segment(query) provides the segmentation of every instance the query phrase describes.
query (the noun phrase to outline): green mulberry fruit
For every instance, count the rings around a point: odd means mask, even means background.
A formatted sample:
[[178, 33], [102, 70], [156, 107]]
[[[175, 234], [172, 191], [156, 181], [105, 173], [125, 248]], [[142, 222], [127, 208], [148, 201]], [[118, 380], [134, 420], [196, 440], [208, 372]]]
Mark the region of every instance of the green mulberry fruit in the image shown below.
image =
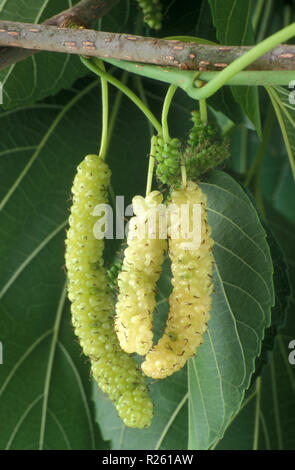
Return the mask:
[[150, 425], [153, 412], [153, 405], [148, 395], [144, 378], [134, 359], [121, 350], [114, 330], [113, 319], [113, 299], [103, 259], [104, 240], [95, 238], [93, 230], [95, 222], [93, 211], [98, 204], [106, 204], [108, 199], [107, 192], [111, 174], [107, 165], [96, 155], [87, 155], [78, 167], [76, 176], [72, 187], [73, 199], [66, 242], [66, 265], [68, 273], [68, 296], [71, 302], [72, 321], [76, 335], [79, 339], [84, 354], [90, 358], [92, 373], [102, 391], [108, 395], [113, 402], [123, 422], [130, 427], [144, 428]]
[[156, 159], [157, 165], [156, 169], [156, 173], [157, 177], [161, 182], [170, 186], [179, 183], [181, 179], [181, 141], [177, 138], [170, 139], [168, 142], [164, 142], [162, 137], [158, 136], [157, 140]]
[[158, 179], [165, 184], [176, 187], [181, 184], [181, 166], [185, 167], [187, 178], [190, 179], [199, 178], [202, 174], [219, 165], [230, 156], [229, 145], [228, 140], [222, 138], [219, 127], [214, 122], [206, 124], [202, 122], [199, 111], [193, 111], [191, 115], [193, 126], [188, 136], [187, 142], [182, 147], [181, 142], [178, 138], [169, 139], [166, 143], [160, 135], [157, 138], [156, 163], [157, 161], [156, 174]]

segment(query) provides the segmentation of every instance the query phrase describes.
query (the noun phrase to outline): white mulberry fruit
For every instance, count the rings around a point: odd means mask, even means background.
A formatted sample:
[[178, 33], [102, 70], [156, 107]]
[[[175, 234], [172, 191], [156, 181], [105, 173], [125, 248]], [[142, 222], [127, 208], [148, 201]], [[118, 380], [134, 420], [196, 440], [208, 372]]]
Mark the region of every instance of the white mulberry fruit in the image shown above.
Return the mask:
[[[145, 198], [136, 195], [132, 200], [135, 216], [129, 221], [129, 230], [127, 240], [128, 247], [125, 249], [122, 269], [118, 277], [119, 294], [116, 309], [115, 327], [122, 349], [129, 353], [135, 352], [141, 355], [145, 355], [153, 345], [153, 312], [156, 306], [155, 295], [156, 283], [161, 273], [165, 250], [167, 245], [166, 234], [164, 233], [165, 238], [160, 238], [160, 217], [165, 217], [166, 207], [161, 204], [162, 196], [160, 192], [154, 190]], [[153, 225], [148, 221], [154, 221]], [[154, 218], [150, 215], [154, 213]]]
[[188, 204], [189, 220], [189, 227], [194, 227], [193, 212], [193, 204], [201, 204], [201, 234], [199, 246], [195, 249], [184, 249], [184, 244], [193, 243], [193, 239], [185, 236], [181, 233], [179, 238], [171, 238], [172, 225], [169, 229], [169, 253], [171, 261], [172, 279], [173, 290], [169, 298], [170, 310], [164, 334], [157, 344], [147, 355], [141, 367], [146, 375], [154, 378], [161, 379], [166, 377], [181, 369], [185, 364], [188, 358], [194, 356], [197, 348], [203, 342], [203, 336], [207, 329], [207, 325], [211, 305], [213, 257], [212, 252], [213, 240], [211, 236], [211, 230], [207, 222], [206, 205], [207, 201], [206, 197], [195, 183], [189, 181], [186, 188], [173, 191], [171, 197], [171, 203], [180, 209], [182, 204]]

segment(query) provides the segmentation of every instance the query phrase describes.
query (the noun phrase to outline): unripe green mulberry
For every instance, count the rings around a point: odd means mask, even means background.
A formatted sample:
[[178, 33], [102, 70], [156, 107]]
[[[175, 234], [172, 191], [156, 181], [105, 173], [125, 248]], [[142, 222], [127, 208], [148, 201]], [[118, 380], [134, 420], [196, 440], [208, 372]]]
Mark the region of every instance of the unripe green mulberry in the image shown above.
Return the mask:
[[68, 295], [71, 302], [72, 322], [84, 353], [91, 360], [91, 369], [94, 377], [102, 391], [108, 395], [113, 402], [121, 418], [127, 426], [142, 428], [149, 426], [152, 418], [153, 406], [148, 396], [144, 378], [134, 359], [122, 351], [119, 345], [113, 325], [113, 300], [103, 259], [104, 240], [95, 238], [93, 231], [95, 220], [92, 212], [97, 204], [107, 204], [107, 190], [110, 179], [110, 171], [107, 165], [96, 155], [87, 155], [83, 161], [78, 167], [72, 188], [73, 200], [69, 222], [70, 227], [67, 233], [66, 246], [66, 265], [68, 272]]
[[217, 126], [215, 122], [211, 122], [204, 124], [201, 119], [200, 112], [195, 110], [191, 112], [191, 121], [193, 122], [193, 126], [190, 131], [187, 142], [191, 147], [196, 147], [203, 144], [210, 142], [221, 142], [221, 136], [219, 127]]
[[[132, 202], [135, 216], [130, 219], [127, 241], [128, 246], [125, 250], [125, 254], [122, 269], [118, 277], [119, 294], [116, 309], [115, 327], [122, 349], [129, 353], [135, 352], [144, 356], [152, 346], [153, 336], [153, 312], [156, 306], [155, 295], [156, 283], [161, 273], [164, 254], [167, 244], [167, 240], [159, 237], [159, 223], [161, 215], [161, 210], [166, 210], [162, 203], [162, 196], [160, 192], [154, 191], [145, 198], [138, 196], [134, 197]], [[149, 223], [153, 221], [152, 213], [155, 217], [154, 225]]]
[[191, 114], [191, 118], [193, 122], [193, 126], [189, 134], [187, 142], [187, 146], [183, 155], [183, 160], [185, 165], [188, 178], [197, 178], [204, 173], [217, 166], [230, 157], [229, 142], [227, 139], [222, 139], [220, 130], [216, 123], [212, 122], [205, 124], [202, 122], [199, 111], [193, 111]]
[[189, 232], [183, 234], [178, 238], [171, 238], [173, 226], [171, 222], [169, 229], [169, 253], [171, 261], [172, 279], [173, 290], [169, 298], [170, 310], [164, 334], [157, 344], [147, 355], [142, 365], [142, 369], [147, 376], [159, 379], [164, 378], [181, 369], [189, 357], [195, 356], [196, 348], [202, 343], [203, 335], [207, 329], [207, 325], [211, 305], [213, 256], [212, 251], [213, 241], [211, 237], [211, 230], [207, 223], [206, 206], [206, 197], [195, 183], [189, 181], [186, 189], [174, 190], [171, 196], [171, 203], [180, 209], [182, 204], [189, 204], [189, 228], [194, 227], [193, 218], [193, 204], [200, 205], [201, 209], [201, 236], [200, 245], [195, 249], [184, 249], [184, 244], [193, 243], [192, 233], [186, 238]]
[[144, 16], [144, 20], [147, 25], [151, 28], [156, 30], [160, 30], [162, 26], [162, 7], [161, 0], [137, 0], [139, 5], [141, 8]]
[[161, 182], [170, 186], [176, 186], [180, 185], [182, 179], [181, 174], [181, 166], [185, 167], [187, 178], [190, 179], [199, 178], [202, 174], [219, 165], [230, 156], [229, 145], [229, 141], [222, 138], [219, 127], [213, 122], [205, 124], [202, 122], [199, 111], [192, 111], [191, 118], [193, 122], [193, 126], [188, 136], [186, 144], [182, 146], [181, 141], [177, 138], [169, 139], [166, 143], [160, 135], [157, 139], [156, 159], [157, 165], [156, 171], [157, 177]]

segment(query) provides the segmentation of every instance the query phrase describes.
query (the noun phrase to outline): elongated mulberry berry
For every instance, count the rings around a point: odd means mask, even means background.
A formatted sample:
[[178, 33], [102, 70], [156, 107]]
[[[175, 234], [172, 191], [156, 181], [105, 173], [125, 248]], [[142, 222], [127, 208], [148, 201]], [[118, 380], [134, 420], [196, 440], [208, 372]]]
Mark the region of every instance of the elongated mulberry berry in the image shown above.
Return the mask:
[[102, 391], [108, 395], [113, 402], [121, 418], [126, 425], [132, 427], [144, 428], [150, 425], [153, 412], [153, 404], [148, 396], [144, 378], [134, 359], [121, 350], [114, 330], [113, 319], [114, 308], [112, 295], [103, 259], [104, 240], [95, 238], [93, 231], [95, 220], [93, 213], [94, 207], [99, 204], [107, 204], [107, 190], [110, 179], [110, 171], [107, 165], [96, 155], [87, 155], [78, 168], [72, 189], [73, 197], [73, 203], [69, 220], [70, 227], [67, 233], [65, 258], [68, 275], [68, 295], [71, 302], [72, 321], [75, 332], [80, 341], [84, 354], [90, 358], [92, 373]]
[[116, 314], [115, 326], [121, 347], [128, 353], [135, 352], [144, 356], [152, 346], [153, 336], [153, 312], [156, 305], [155, 296], [156, 283], [161, 273], [164, 254], [167, 245], [166, 234], [164, 238], [160, 239], [159, 226], [161, 214], [161, 209], [166, 210], [162, 203], [162, 196], [160, 192], [154, 191], [145, 198], [137, 196], [132, 199], [135, 216], [130, 219], [127, 241], [128, 246], [125, 250], [125, 255], [121, 272], [118, 277], [119, 294], [116, 309]]
[[[206, 197], [195, 183], [189, 181], [186, 188], [173, 191], [171, 197], [171, 201], [175, 209], [179, 208], [181, 214], [181, 205], [188, 205], [189, 223], [187, 227], [189, 231], [180, 232], [180, 237], [176, 238], [176, 230], [180, 218], [172, 219], [169, 228], [169, 253], [171, 261], [172, 279], [173, 290], [169, 298], [170, 310], [164, 334], [157, 344], [147, 355], [142, 365], [142, 369], [147, 376], [159, 379], [164, 378], [181, 369], [189, 357], [195, 356], [196, 348], [203, 342], [203, 335], [207, 329], [211, 304], [213, 255], [212, 251], [213, 241], [211, 237], [211, 230], [207, 223], [206, 206]], [[200, 232], [200, 244], [195, 245], [194, 236], [194, 205], [200, 208], [200, 218], [198, 217]]]

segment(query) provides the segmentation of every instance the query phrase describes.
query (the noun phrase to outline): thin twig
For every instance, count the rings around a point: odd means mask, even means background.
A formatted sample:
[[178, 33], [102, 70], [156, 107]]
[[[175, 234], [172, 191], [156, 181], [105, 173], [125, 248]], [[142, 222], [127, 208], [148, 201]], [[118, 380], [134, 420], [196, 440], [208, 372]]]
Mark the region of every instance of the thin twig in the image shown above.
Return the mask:
[[[0, 21], [0, 45], [29, 49], [28, 56], [32, 53], [31, 49], [51, 51], [125, 60], [137, 62], [175, 67], [188, 70], [211, 71], [220, 71], [236, 59], [252, 48], [248, 46], [229, 46], [197, 44], [193, 42], [184, 42], [176, 40], [166, 40], [140, 36], [83, 29], [64, 28], [65, 13], [53, 17], [58, 19], [59, 27], [7, 21]], [[289, 70], [295, 70], [295, 45], [282, 45], [275, 48], [252, 63], [245, 70], [263, 71], [268, 70], [276, 71]], [[16, 56], [16, 51], [13, 47], [11, 57], [4, 53], [0, 54], [0, 70], [15, 62]], [[67, 17], [67, 22], [72, 21], [77, 22], [72, 13]], [[106, 13], [101, 7], [99, 11], [94, 9], [96, 15]], [[109, 0], [108, 7], [115, 4], [118, 0]], [[18, 49], [21, 59], [24, 51]], [[87, 18], [84, 14], [83, 21]]]

